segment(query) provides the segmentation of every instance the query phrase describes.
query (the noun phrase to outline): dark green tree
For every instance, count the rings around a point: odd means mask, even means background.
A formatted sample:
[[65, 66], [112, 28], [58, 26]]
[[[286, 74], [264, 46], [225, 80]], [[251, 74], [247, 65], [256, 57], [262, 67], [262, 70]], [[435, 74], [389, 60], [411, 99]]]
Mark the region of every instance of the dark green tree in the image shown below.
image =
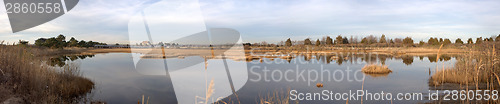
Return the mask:
[[40, 38], [36, 40], [35, 41], [35, 45], [37, 46], [50, 47], [48, 46], [44, 43], [48, 40], [45, 38]]
[[455, 42], [455, 44], [463, 44], [463, 41], [459, 38], [457, 38]]
[[446, 38], [445, 40], [444, 38], [443, 45], [447, 45], [451, 44], [451, 43], [450, 39]]
[[382, 34], [381, 39], [380, 37], [379, 43], [387, 43], [386, 38], [384, 34]]
[[407, 38], [403, 39], [403, 44], [408, 45], [413, 45], [414, 43], [412, 42], [414, 42], [411, 37], [405, 37]]
[[344, 37], [342, 40], [342, 44], [349, 44], [349, 41], [347, 37]]
[[480, 37], [476, 39], [476, 44], [481, 44], [483, 40], [482, 41], [482, 37]]
[[326, 41], [326, 45], [333, 45], [333, 39], [328, 36], [327, 35]]
[[338, 35], [340, 36], [337, 36], [335, 40], [335, 44], [343, 44], [343, 40], [342, 36]]
[[472, 39], [473, 38], [469, 38], [467, 41], [467, 44], [474, 44], [474, 43]]
[[289, 46], [288, 47], [292, 46], [292, 42], [291, 42], [290, 38], [288, 38], [285, 43], [285, 46]]
[[316, 46], [320, 46], [321, 44], [320, 40], [318, 38], [315, 45]]
[[77, 40], [73, 37], [72, 36], [68, 43], [68, 46], [73, 47], [77, 47], [78, 45], [78, 40]]

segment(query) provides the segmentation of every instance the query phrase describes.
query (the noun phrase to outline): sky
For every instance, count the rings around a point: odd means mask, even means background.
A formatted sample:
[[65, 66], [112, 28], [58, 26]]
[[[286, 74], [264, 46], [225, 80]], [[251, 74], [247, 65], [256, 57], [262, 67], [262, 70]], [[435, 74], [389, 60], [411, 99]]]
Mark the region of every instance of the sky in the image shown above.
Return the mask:
[[[147, 17], [154, 19], [153, 24], [157, 21], [167, 23], [188, 24], [201, 19], [202, 23], [195, 23], [203, 29], [208, 28], [230, 28], [240, 32], [242, 41], [251, 43], [265, 41], [275, 43], [290, 38], [294, 40], [302, 40], [306, 38], [318, 39], [327, 35], [333, 37], [338, 35], [360, 37], [371, 35], [380, 36], [384, 34], [389, 38], [403, 38], [408, 36], [417, 41], [426, 40], [431, 37], [440, 37], [453, 39], [460, 38], [464, 41], [468, 38], [489, 37], [500, 34], [500, 1], [496, 0], [201, 0], [187, 3], [171, 0], [149, 0], [145, 1], [135, 0], [123, 0], [119, 1], [109, 0], [81, 0], [73, 9], [62, 16], [44, 24], [16, 33], [12, 33], [8, 18], [5, 9], [0, 9], [0, 41], [15, 42], [19, 40], [27, 40], [31, 42], [41, 37], [52, 37], [62, 33], [68, 37], [74, 37], [79, 40], [90, 40], [113, 44], [120, 43], [128, 44], [131, 40], [137, 40], [129, 30], [133, 30], [130, 21], [142, 11], [162, 3], [179, 3], [174, 6], [164, 6], [166, 11], [171, 11], [176, 13], [162, 12], [163, 8], [153, 10], [163, 14]], [[183, 8], [194, 8], [193, 10], [187, 9], [183, 12]], [[168, 34], [160, 38], [170, 38]], [[149, 12], [148, 16], [157, 12]], [[185, 16], [171, 14], [186, 14]], [[0, 8], [5, 8], [2, 4]], [[190, 14], [196, 15], [194, 18]]]

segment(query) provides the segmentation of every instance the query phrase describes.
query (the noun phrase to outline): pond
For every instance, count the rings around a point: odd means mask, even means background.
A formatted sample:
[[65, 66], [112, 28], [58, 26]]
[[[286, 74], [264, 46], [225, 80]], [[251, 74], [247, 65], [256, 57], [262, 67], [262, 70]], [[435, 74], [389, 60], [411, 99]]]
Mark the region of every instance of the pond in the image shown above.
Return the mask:
[[[211, 59], [207, 60], [203, 57], [196, 56], [162, 59], [143, 59], [145, 64], [141, 66], [133, 60], [133, 55], [141, 55], [136, 53], [108, 53], [93, 55], [89, 57], [76, 58], [74, 57], [70, 60], [64, 60], [60, 62], [73, 63], [78, 63], [80, 70], [84, 77], [91, 79], [96, 85], [91, 94], [92, 99], [112, 103], [135, 103], [142, 99], [142, 94], [149, 103], [200, 103], [221, 100], [225, 102], [257, 103], [269, 95], [277, 94], [284, 97], [293, 92], [291, 98], [301, 99], [299, 93], [322, 93], [326, 91], [336, 93], [348, 93], [363, 89], [369, 93], [393, 93], [393, 98], [397, 97], [396, 93], [421, 93], [424, 98], [413, 100], [364, 100], [363, 103], [422, 103], [429, 102], [428, 97], [429, 93], [434, 91], [428, 83], [430, 76], [434, 73], [436, 65], [450, 67], [456, 62], [456, 58], [445, 55], [436, 60], [436, 55], [416, 56], [397, 56], [377, 54], [357, 54], [349, 53], [341, 55], [299, 55], [291, 59], [271, 58], [238, 61], [227, 59], [227, 64], [223, 63], [222, 59]], [[372, 75], [359, 72], [368, 63], [385, 64], [393, 73], [381, 75]], [[317, 98], [313, 100], [300, 100], [299, 103], [346, 103], [346, 100], [328, 100]], [[145, 69], [155, 69], [157, 65], [171, 65], [166, 68], [169, 72], [162, 70], [141, 70]], [[360, 103], [362, 99], [350, 99], [348, 103]], [[191, 62], [195, 63], [183, 67], [180, 62]], [[68, 59], [72, 56], [64, 56], [58, 59]], [[324, 87], [317, 87], [316, 83], [322, 83]], [[229, 70], [224, 70], [224, 65], [229, 66]], [[232, 89], [236, 90], [237, 97], [233, 94]], [[181, 70], [175, 70], [175, 67], [182, 67]], [[214, 94], [205, 94], [209, 90]], [[208, 100], [206, 96], [211, 96]], [[57, 58], [52, 60], [56, 62]], [[226, 83], [228, 79], [230, 83]]]

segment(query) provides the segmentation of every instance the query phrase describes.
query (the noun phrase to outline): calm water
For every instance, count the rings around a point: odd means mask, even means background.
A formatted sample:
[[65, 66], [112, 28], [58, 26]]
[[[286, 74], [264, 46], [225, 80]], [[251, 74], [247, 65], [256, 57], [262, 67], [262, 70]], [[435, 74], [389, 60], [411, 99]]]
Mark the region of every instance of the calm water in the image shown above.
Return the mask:
[[[378, 93], [382, 91], [392, 93], [394, 98], [396, 93], [423, 93], [424, 97], [427, 96], [429, 89], [428, 80], [430, 76], [429, 69], [433, 74], [437, 64], [434, 56], [411, 56], [395, 57], [382, 55], [378, 56], [352, 55], [347, 58], [341, 58], [331, 59], [330, 56], [313, 56], [299, 56], [291, 60], [279, 59], [281, 58], [246, 61], [239, 61], [227, 60], [231, 68], [231, 65], [242, 66], [248, 70], [244, 74], [231, 72], [232, 79], [235, 85], [239, 99], [243, 103], [256, 103], [262, 97], [264, 97], [273, 92], [290, 93], [286, 90], [295, 90], [300, 93], [320, 93], [324, 90], [328, 90], [336, 92], [348, 93], [350, 89], [353, 91], [363, 89], [369, 92], [376, 92]], [[74, 57], [66, 62], [78, 63], [81, 71], [85, 77], [91, 79], [96, 83], [96, 87], [90, 94], [94, 100], [101, 100], [112, 104], [117, 103], [134, 103], [138, 101], [142, 95], [149, 96], [149, 102], [154, 104], [161, 103], [175, 103], [176, 98], [175, 94], [184, 96], [183, 98], [177, 97], [180, 99], [189, 99], [189, 103], [200, 102], [197, 97], [192, 95], [204, 95], [205, 89], [198, 89], [205, 87], [206, 84], [199, 85], [200, 81], [194, 81], [189, 79], [197, 79], [198, 77], [189, 76], [190, 73], [185, 73], [182, 71], [170, 72], [170, 77], [162, 74], [166, 72], [152, 72], [153, 73], [162, 73], [157, 75], [143, 74], [146, 73], [152, 73], [148, 71], [137, 70], [138, 66], [147, 68], [154, 67], [154, 65], [134, 66], [134, 62], [130, 53], [109, 53], [77, 58]], [[363, 66], [368, 63], [385, 63], [394, 72], [386, 75], [366, 75], [363, 83], [362, 78], [364, 74], [359, 72]], [[210, 82], [210, 79], [215, 79], [215, 95], [232, 94], [231, 89], [228, 84], [217, 82], [220, 78], [227, 78], [226, 74], [224, 70], [218, 71], [210, 71], [211, 75], [222, 75], [220, 76], [211, 76], [206, 80], [202, 80], [203, 83]], [[196, 60], [194, 61], [204, 60], [204, 58], [197, 56], [192, 56], [181, 59], [168, 59], [169, 65], [175, 67], [178, 62]], [[452, 66], [455, 61], [453, 57], [444, 56], [439, 62], [439, 65]], [[186, 70], [197, 70], [191, 72], [204, 75], [198, 71], [204, 71], [205, 64], [202, 63], [193, 65]], [[313, 101], [298, 101], [301, 103], [345, 103], [346, 101], [329, 100], [325, 101], [319, 100]], [[213, 64], [217, 64], [220, 59], [208, 60], [208, 70], [213, 69], [221, 69], [225, 68]], [[223, 97], [223, 101], [230, 102], [237, 102], [235, 95], [231, 95], [228, 97]], [[393, 101], [393, 103], [423, 103], [428, 101], [424, 100], [414, 101]], [[363, 103], [389, 103], [392, 101], [375, 101], [363, 101]], [[148, 63], [153, 63], [162, 59], [143, 59]], [[324, 87], [321, 88], [315, 87], [318, 82], [324, 83]], [[360, 99], [356, 100], [350, 100], [349, 103], [360, 103]], [[304, 80], [298, 73], [304, 71]], [[242, 79], [241, 80], [240, 76], [249, 76]], [[58, 58], [60, 59], [70, 59], [69, 58]], [[231, 70], [242, 70], [240, 69], [230, 69]], [[55, 58], [53, 61], [58, 62]]]

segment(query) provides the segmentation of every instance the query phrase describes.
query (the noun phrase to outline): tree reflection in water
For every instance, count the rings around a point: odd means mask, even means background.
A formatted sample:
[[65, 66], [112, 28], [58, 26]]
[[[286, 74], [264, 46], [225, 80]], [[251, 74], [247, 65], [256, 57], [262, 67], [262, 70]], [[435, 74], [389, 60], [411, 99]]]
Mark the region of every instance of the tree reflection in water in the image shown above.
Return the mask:
[[82, 60], [87, 58], [91, 58], [95, 56], [96, 55], [65, 55], [63, 56], [54, 57], [50, 58], [50, 60], [49, 65], [52, 66], [57, 66], [61, 67], [65, 65], [66, 65], [66, 61], [74, 61], [79, 59], [83, 59]]
[[[424, 60], [426, 57], [431, 63], [439, 61], [448, 61], [452, 59], [452, 57], [455, 58], [459, 56], [453, 55], [446, 55], [448, 54], [441, 55], [439, 59], [436, 59], [438, 55], [408, 55], [396, 56], [388, 54], [377, 54], [355, 53], [350, 53], [345, 53], [310, 53], [302, 54], [290, 55], [294, 57], [288, 58], [281, 58], [287, 61], [289, 63], [293, 63], [293, 61], [297, 59], [294, 58], [302, 58], [306, 61], [314, 61], [321, 62], [327, 64], [329, 64], [333, 62], [339, 64], [337, 65], [341, 65], [346, 62], [351, 63], [355, 63], [360, 61], [372, 64], [375, 63], [385, 64], [387, 59], [391, 60], [393, 59], [397, 60], [401, 59], [402, 62], [406, 65], [410, 65], [414, 62], [414, 58], [416, 57], [421, 60]], [[260, 60], [260, 58], [256, 58], [254, 57], [248, 58], [247, 61], [258, 60]]]

